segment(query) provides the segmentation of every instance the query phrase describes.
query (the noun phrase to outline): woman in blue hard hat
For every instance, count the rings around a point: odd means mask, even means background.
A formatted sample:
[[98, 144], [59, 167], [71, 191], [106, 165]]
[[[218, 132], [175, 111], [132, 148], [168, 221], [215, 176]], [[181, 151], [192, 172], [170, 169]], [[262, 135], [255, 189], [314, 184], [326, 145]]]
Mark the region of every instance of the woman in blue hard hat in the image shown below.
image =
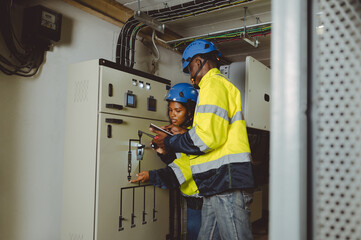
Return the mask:
[[[164, 155], [159, 155], [161, 158], [168, 166], [162, 169], [140, 172], [135, 180], [131, 180], [131, 183], [144, 182], [148, 181], [152, 184], [162, 188], [166, 188], [173, 189], [179, 187], [179, 188], [187, 203], [187, 225], [188, 239], [193, 240], [197, 239], [201, 224], [201, 211], [203, 200], [198, 194], [199, 192], [197, 187], [193, 179], [190, 167], [189, 158], [186, 154], [180, 154], [168, 153]], [[166, 97], [168, 104], [168, 114], [171, 125], [180, 127], [180, 132], [185, 132], [192, 126], [195, 107], [197, 101], [198, 93], [189, 83], [180, 83], [173, 86], [169, 91]]]
[[[202, 208], [202, 224], [199, 235], [198, 240], [219, 239], [227, 240], [232, 239], [253, 240], [250, 222], [250, 204], [252, 200], [252, 190], [254, 186], [251, 162], [251, 156], [246, 127], [242, 112], [241, 98], [239, 90], [221, 74], [218, 68], [220, 53], [214, 44], [205, 40], [196, 40], [188, 45], [183, 54], [182, 63], [183, 72], [190, 74], [190, 80], [195, 87], [200, 89], [192, 128], [185, 133], [169, 136], [159, 131], [152, 130], [158, 134], [158, 138], [151, 141], [166, 151], [179, 152], [189, 154], [192, 174], [204, 202]], [[172, 126], [171, 132], [177, 131], [178, 126]]]

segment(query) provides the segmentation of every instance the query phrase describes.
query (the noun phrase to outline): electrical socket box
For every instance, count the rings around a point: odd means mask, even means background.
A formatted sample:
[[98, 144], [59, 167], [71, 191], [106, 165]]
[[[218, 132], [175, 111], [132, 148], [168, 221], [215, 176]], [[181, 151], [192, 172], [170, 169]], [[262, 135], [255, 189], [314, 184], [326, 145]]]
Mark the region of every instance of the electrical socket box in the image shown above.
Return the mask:
[[35, 6], [24, 9], [23, 24], [22, 39], [24, 44], [45, 44], [49, 45], [51, 40], [52, 41], [56, 42], [60, 40], [61, 32], [62, 16], [61, 14], [40, 5]]
[[266, 131], [270, 131], [270, 103], [271, 99], [270, 92], [270, 85], [271, 69], [251, 56], [247, 56], [245, 62], [235, 62], [228, 65], [221, 66], [220, 69], [221, 73], [225, 75], [241, 92], [242, 110], [244, 114], [247, 127]]

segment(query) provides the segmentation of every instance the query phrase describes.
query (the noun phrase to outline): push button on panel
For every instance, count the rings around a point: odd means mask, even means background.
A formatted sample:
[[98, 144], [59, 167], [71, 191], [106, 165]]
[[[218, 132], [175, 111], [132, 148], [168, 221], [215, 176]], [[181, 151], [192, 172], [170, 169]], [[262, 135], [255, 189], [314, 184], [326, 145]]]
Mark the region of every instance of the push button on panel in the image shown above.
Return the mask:
[[148, 106], [147, 107], [148, 111], [156, 111], [156, 100], [153, 96], [149, 96], [151, 97], [148, 97], [147, 102]]

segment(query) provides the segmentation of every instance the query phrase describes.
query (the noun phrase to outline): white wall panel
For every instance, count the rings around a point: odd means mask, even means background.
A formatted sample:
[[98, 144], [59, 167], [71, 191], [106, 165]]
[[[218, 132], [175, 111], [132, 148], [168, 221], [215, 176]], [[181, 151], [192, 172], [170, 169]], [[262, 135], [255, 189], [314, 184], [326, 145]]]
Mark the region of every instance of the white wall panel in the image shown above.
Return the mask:
[[[30, 78], [22, 78], [14, 76], [8, 76], [0, 72], [0, 106], [1, 110], [0, 131], [0, 239], [13, 240], [59, 240], [60, 236], [64, 147], [66, 84], [68, 66], [73, 63], [98, 58], [115, 59], [115, 47], [114, 43], [120, 30], [117, 26], [111, 24], [58, 0], [49, 0], [45, 1], [32, 1], [32, 4], [39, 3], [64, 15], [61, 40], [53, 46], [52, 51], [46, 53], [45, 62], [37, 76]], [[164, 49], [160, 47], [161, 57], [159, 64], [159, 69], [156, 74], [169, 79], [179, 81], [188, 81], [188, 77], [181, 72], [179, 55]], [[139, 44], [136, 68], [150, 72], [151, 60], [147, 49], [143, 44]]]

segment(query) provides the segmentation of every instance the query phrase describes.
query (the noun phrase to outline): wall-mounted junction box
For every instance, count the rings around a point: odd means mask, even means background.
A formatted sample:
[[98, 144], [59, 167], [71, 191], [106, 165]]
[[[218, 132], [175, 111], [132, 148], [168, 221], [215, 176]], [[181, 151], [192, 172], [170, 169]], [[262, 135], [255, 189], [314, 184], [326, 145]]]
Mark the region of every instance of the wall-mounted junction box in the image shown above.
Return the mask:
[[221, 72], [240, 90], [241, 94], [242, 107], [247, 127], [269, 131], [270, 129], [270, 103], [271, 99], [270, 92], [270, 83], [271, 69], [251, 56], [248, 56], [245, 62], [236, 62], [226, 65], [220, 67]]
[[60, 40], [61, 33], [62, 15], [50, 9], [44, 7], [40, 5], [35, 6], [24, 9], [23, 24], [22, 39], [24, 44], [48, 44], [52, 41], [56, 42]]

